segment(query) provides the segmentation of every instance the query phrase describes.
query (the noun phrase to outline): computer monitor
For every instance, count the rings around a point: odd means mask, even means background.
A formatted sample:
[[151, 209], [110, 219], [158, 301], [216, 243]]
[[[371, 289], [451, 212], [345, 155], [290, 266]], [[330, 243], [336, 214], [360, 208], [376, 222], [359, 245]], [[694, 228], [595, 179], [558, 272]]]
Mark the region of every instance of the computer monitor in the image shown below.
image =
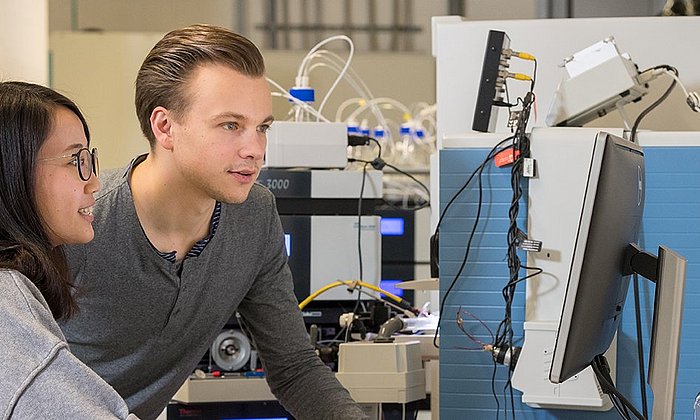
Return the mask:
[[623, 274], [629, 244], [636, 242], [641, 222], [644, 202], [644, 156], [640, 145], [601, 131], [596, 137], [579, 220], [579, 225], [568, 276], [568, 282], [559, 325], [550, 373], [550, 382], [562, 383], [589, 366], [595, 357], [604, 353], [611, 344], [619, 325], [629, 283], [629, 277]]
[[549, 377], [552, 383], [562, 383], [590, 365], [596, 357], [606, 352], [619, 326], [631, 274], [637, 273], [656, 283], [648, 381], [654, 394], [653, 419], [673, 418], [687, 261], [665, 245], [658, 248], [658, 257], [641, 250], [635, 245], [643, 213], [645, 177], [643, 152], [638, 145], [613, 135], [601, 132], [596, 137], [580, 216], [578, 229]]

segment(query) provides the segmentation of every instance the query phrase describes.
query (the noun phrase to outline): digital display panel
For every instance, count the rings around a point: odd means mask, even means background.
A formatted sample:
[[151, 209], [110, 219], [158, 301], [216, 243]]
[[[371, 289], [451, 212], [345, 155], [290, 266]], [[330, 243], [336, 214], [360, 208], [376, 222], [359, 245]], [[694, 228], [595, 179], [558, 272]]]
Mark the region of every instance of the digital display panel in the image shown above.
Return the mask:
[[380, 231], [381, 235], [386, 236], [402, 236], [404, 233], [404, 218], [386, 218], [382, 217], [380, 223]]
[[382, 279], [379, 286], [383, 290], [384, 290], [393, 294], [402, 298], [405, 290], [398, 288], [395, 286], [403, 280], [398, 280], [388, 279], [386, 280]]

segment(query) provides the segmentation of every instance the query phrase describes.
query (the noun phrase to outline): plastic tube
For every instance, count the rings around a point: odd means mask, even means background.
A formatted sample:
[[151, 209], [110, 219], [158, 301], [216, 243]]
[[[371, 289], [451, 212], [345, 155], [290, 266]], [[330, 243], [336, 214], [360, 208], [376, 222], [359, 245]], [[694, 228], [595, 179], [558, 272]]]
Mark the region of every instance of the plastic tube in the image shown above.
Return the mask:
[[437, 326], [438, 317], [433, 315], [426, 317], [421, 317], [403, 318], [402, 320], [404, 325], [403, 330], [409, 330], [414, 332], [416, 331], [435, 330]]

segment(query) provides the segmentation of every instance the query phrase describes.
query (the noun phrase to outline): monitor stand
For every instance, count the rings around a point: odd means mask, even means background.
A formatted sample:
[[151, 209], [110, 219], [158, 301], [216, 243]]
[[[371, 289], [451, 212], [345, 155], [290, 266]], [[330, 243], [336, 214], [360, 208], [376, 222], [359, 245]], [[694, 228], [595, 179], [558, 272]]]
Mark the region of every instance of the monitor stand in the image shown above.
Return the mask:
[[[648, 382], [652, 390], [654, 397], [651, 420], [662, 420], [674, 418], [674, 410], [682, 320], [683, 304], [687, 263], [686, 259], [667, 247], [659, 246], [658, 257], [642, 250], [634, 244], [630, 244], [625, 265], [625, 274], [639, 274], [656, 284], [650, 354]], [[614, 388], [610, 379], [606, 375], [606, 361], [602, 355], [596, 357], [592, 365], [604, 391], [609, 395], [614, 394], [633, 411], [638, 418], [643, 418]], [[615, 405], [615, 397], [611, 397]]]

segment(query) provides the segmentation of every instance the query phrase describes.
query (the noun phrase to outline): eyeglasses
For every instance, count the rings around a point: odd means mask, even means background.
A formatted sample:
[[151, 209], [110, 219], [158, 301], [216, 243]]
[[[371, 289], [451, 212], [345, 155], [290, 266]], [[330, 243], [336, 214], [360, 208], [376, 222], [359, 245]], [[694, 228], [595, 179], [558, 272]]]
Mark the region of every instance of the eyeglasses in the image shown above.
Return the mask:
[[99, 168], [98, 153], [95, 147], [91, 151], [87, 148], [82, 148], [73, 154], [49, 158], [38, 159], [41, 161], [48, 161], [72, 157], [71, 163], [76, 166], [80, 179], [84, 181], [88, 181], [92, 174], [99, 177]]

